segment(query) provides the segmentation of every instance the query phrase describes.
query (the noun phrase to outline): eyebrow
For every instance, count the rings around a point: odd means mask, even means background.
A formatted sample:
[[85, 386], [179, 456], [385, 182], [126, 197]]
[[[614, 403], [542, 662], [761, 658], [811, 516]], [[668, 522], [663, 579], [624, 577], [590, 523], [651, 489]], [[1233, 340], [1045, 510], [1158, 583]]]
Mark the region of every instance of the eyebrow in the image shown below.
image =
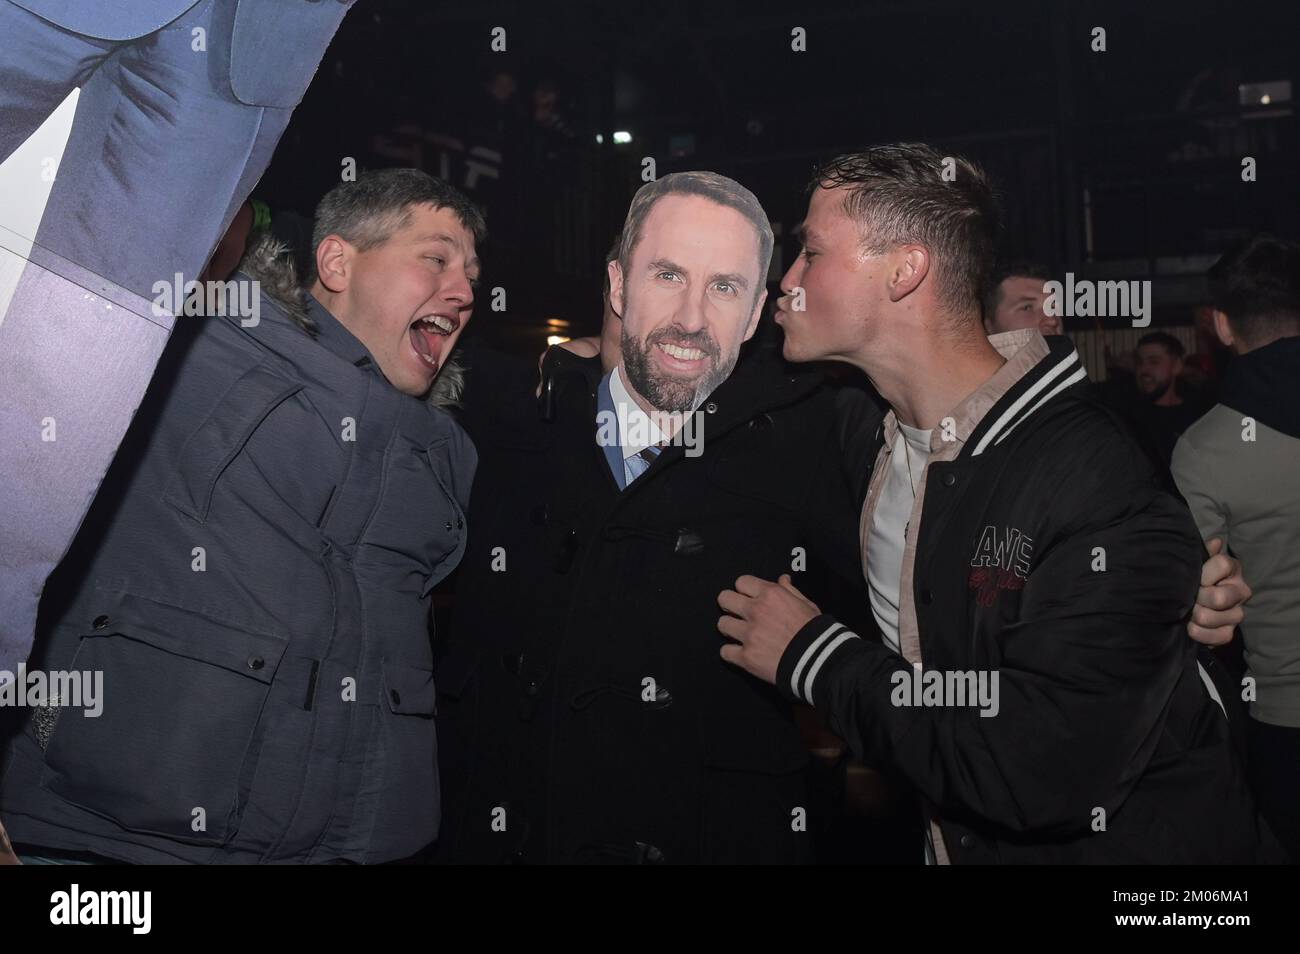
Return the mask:
[[672, 261], [664, 259], [658, 259], [649, 263], [647, 267], [647, 271], [652, 271], [667, 270], [679, 272], [683, 274], [689, 274], [688, 270]]
[[711, 275], [711, 282], [724, 281], [733, 285], [742, 290], [748, 290], [749, 286], [749, 282], [743, 275], [731, 273], [724, 273]]
[[[710, 282], [723, 281], [729, 282], [742, 290], [748, 290], [750, 283], [746, 277], [737, 273], [716, 273], [710, 276]], [[649, 263], [647, 270], [652, 272], [663, 270], [673, 271], [689, 276], [689, 270], [669, 260], [659, 259]]]
[[[440, 243], [448, 245], [458, 250], [462, 249], [460, 243], [451, 236], [445, 233], [430, 233], [416, 237], [416, 244], [435, 243]], [[472, 269], [477, 270], [481, 264], [477, 256], [467, 259], [465, 266], [467, 271]]]
[[806, 245], [810, 242], [815, 241], [819, 238], [818, 234], [807, 225], [806, 221], [799, 223], [794, 230], [794, 234], [796, 238], [802, 245]]
[[794, 231], [794, 236], [803, 247], [811, 246], [811, 244], [823, 244], [822, 239], [822, 234], [806, 225], [805, 222], [800, 222]]

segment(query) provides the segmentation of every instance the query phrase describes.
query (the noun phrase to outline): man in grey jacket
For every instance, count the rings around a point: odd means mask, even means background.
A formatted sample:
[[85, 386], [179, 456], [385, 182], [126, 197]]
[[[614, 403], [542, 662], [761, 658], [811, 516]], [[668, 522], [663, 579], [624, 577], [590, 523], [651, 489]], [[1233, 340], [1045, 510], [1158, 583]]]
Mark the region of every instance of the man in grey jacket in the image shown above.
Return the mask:
[[1255, 594], [1242, 628], [1248, 673], [1242, 697], [1251, 704], [1247, 731], [1249, 776], [1261, 810], [1294, 859], [1300, 862], [1300, 244], [1260, 235], [1220, 260], [1209, 272], [1216, 333], [1236, 356], [1225, 379], [1219, 403], [1183, 434], [1174, 451], [1172, 471], [1204, 538], [1221, 537], [1239, 560]]
[[475, 452], [460, 427], [435, 403], [449, 399], [450, 353], [471, 312], [484, 221], [463, 194], [415, 169], [368, 173], [329, 192], [316, 212], [314, 273], [306, 294], [265, 256], [235, 277], [241, 306], [250, 283], [257, 309], [180, 321], [153, 384], [68, 559], [59, 566], [43, 600], [33, 667], [45, 672], [103, 673], [98, 716], [66, 697], [27, 709], [0, 766], [0, 812], [20, 855], [87, 854], [133, 862], [382, 862], [410, 856], [435, 839], [439, 818], [429, 614], [431, 588], [461, 560]]

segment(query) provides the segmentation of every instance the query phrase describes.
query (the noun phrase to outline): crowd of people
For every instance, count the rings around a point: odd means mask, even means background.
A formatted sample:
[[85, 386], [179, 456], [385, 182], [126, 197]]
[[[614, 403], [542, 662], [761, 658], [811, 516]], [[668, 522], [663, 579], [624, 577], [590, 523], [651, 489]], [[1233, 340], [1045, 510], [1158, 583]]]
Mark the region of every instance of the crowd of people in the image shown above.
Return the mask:
[[[1059, 321], [1044, 312], [1042, 269], [994, 266], [999, 208], [984, 172], [963, 158], [952, 181], [936, 149], [897, 143], [839, 157], [817, 169], [794, 261], [766, 318], [773, 235], [762, 205], [744, 185], [709, 171], [667, 175], [642, 186], [608, 257], [602, 333], [520, 362], [457, 344], [474, 311], [485, 226], [475, 206], [453, 187], [413, 168], [367, 172], [330, 190], [316, 212], [306, 273], [273, 237], [253, 231], [236, 282], [256, 282], [264, 303], [259, 323], [215, 315], [180, 325], [88, 520], [45, 591], [33, 666], [102, 670], [110, 704], [97, 720], [39, 706], [8, 729], [0, 815], [26, 862], [141, 862], [798, 863], [818, 860], [827, 819], [796, 712], [806, 706], [863, 762], [915, 798], [913, 862], [1261, 862], [1296, 854], [1296, 627], [1300, 622], [1300, 434], [1292, 400], [1300, 337], [1300, 246], [1264, 235], [1225, 257], [1210, 274], [1217, 334], [1236, 356], [1213, 407], [1198, 419], [1178, 387], [1179, 339], [1157, 331], [1140, 340], [1128, 408], [1090, 381]], [[454, 573], [451, 617], [433, 633], [430, 592]], [[1247, 670], [1234, 674], [1209, 648], [1232, 641], [1240, 623]], [[824, 361], [858, 368], [864, 380], [827, 377]]]

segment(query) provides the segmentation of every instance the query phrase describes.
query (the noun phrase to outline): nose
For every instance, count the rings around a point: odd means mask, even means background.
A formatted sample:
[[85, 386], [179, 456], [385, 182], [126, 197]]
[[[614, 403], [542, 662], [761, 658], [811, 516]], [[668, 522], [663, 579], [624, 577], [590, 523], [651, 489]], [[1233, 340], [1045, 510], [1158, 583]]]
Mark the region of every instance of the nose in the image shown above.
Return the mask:
[[803, 257], [800, 254], [795, 260], [782, 278], [779, 287], [783, 295], [789, 296], [794, 294], [794, 289], [798, 287], [801, 283], [801, 277]]
[[697, 291], [682, 295], [674, 312], [674, 323], [687, 332], [694, 332], [706, 328], [708, 324], [706, 313], [706, 289], [702, 288]]
[[472, 305], [474, 298], [473, 288], [464, 268], [454, 268], [444, 272], [443, 281], [439, 288], [438, 294], [441, 299], [454, 305], [459, 309], [467, 308]]

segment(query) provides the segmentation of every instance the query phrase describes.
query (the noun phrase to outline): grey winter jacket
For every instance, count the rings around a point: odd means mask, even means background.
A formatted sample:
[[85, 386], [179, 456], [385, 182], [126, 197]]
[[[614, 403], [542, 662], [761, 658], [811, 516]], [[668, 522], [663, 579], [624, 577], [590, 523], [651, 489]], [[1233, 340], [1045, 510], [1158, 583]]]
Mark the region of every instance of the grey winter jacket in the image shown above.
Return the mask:
[[102, 714], [67, 706], [36, 707], [8, 732], [0, 787], [0, 813], [14, 841], [141, 862], [380, 862], [412, 855], [435, 838], [439, 822], [430, 631], [430, 589], [454, 568], [464, 551], [466, 507], [476, 459], [473, 445], [440, 404], [451, 398], [458, 372], [446, 368], [429, 402], [404, 395], [388, 384], [364, 347], [315, 300], [302, 294], [274, 250], [262, 245], [237, 280], [261, 280], [260, 317], [182, 317], [138, 415], [80, 533], [45, 594], [32, 669], [103, 672]]

